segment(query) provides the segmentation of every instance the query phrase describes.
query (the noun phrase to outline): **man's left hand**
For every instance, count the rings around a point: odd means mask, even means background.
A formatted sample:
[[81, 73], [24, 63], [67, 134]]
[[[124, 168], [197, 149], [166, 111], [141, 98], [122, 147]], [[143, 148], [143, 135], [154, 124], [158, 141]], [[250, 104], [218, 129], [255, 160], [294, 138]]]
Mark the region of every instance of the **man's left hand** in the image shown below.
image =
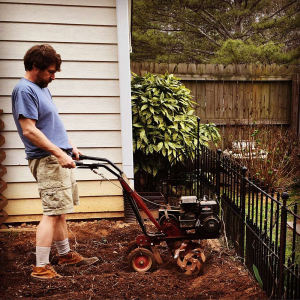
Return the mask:
[[79, 151], [77, 147], [73, 147], [72, 153], [73, 151], [73, 158], [74, 156], [76, 161], [77, 160], [78, 162], [79, 158], [79, 154], [80, 155], [84, 154], [80, 151]]
[[79, 155], [80, 155], [84, 154], [80, 151], [79, 151], [77, 147], [72, 144], [70, 140], [69, 141], [70, 145], [73, 147], [72, 154], [73, 159], [74, 159], [78, 161], [79, 159]]

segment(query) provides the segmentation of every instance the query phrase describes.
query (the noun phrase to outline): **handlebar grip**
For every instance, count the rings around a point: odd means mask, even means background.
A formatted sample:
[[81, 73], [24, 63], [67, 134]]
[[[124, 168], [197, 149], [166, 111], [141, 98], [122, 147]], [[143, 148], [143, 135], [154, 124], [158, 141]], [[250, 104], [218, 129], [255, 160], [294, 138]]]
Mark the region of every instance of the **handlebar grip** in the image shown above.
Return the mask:
[[87, 164], [79, 161], [75, 161], [76, 167], [81, 168], [93, 169], [97, 169], [99, 168], [99, 164], [92, 163]]
[[[88, 156], [84, 155], [81, 155], [80, 153], [79, 158], [79, 160], [82, 160], [86, 158]], [[73, 159], [76, 158], [76, 157], [73, 153], [72, 156]]]

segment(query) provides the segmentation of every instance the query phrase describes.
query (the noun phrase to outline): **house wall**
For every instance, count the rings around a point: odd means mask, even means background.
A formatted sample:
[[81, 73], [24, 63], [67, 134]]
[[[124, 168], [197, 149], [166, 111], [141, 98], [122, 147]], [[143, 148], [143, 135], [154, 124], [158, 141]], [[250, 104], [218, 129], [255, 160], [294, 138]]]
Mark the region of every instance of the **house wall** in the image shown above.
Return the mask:
[[[49, 85], [50, 90], [72, 142], [86, 155], [106, 157], [122, 168], [122, 150], [120, 108], [116, 0], [6, 0], [0, 2], [0, 109], [4, 109], [1, 118], [4, 122], [6, 128], [1, 133], [5, 138], [5, 142], [2, 148], [5, 152], [6, 158], [2, 164], [7, 168], [7, 173], [1, 179], [9, 184], [3, 194], [9, 200], [5, 210], [9, 216], [6, 222], [13, 222], [36, 221], [40, 219], [42, 211], [36, 183], [28, 168], [23, 145], [19, 137], [12, 117], [10, 96], [13, 88], [20, 78], [24, 76], [23, 57], [26, 51], [35, 44], [50, 43], [62, 57], [63, 62], [61, 67], [62, 71], [57, 73], [56, 80]], [[81, 198], [81, 204], [67, 217], [74, 219], [109, 217], [123, 217], [123, 196], [118, 182], [108, 171], [103, 171], [104, 176], [112, 180], [115, 185], [107, 181], [99, 181], [100, 177], [88, 170], [75, 170]]]

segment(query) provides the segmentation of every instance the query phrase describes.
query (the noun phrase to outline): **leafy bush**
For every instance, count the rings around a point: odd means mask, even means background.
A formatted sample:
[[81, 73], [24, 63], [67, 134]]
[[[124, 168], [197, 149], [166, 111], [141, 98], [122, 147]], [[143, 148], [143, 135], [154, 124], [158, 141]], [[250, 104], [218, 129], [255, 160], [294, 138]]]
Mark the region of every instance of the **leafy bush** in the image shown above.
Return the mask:
[[[132, 107], [133, 129], [133, 145], [134, 153], [135, 173], [139, 170], [143, 170], [155, 177], [159, 171], [170, 166], [183, 161], [186, 156], [193, 158], [194, 151], [197, 145], [197, 116], [194, 115], [194, 104], [189, 90], [176, 78], [172, 75], [166, 74], [164, 76], [147, 73], [144, 77], [133, 74], [132, 83]], [[214, 124], [200, 124], [200, 143], [207, 146], [212, 142], [216, 144], [220, 139], [219, 131]]]

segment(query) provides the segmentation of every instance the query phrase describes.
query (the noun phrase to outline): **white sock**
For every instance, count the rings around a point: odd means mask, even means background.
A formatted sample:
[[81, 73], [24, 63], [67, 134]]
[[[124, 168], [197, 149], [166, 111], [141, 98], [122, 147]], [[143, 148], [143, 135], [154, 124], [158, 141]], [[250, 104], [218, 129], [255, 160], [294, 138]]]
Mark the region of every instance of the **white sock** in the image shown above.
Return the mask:
[[58, 255], [60, 256], [64, 255], [70, 252], [70, 248], [68, 238], [65, 239], [61, 241], [55, 241], [56, 249], [57, 247]]
[[51, 247], [42, 247], [36, 246], [36, 267], [41, 267], [45, 266], [45, 265], [50, 263], [49, 260], [49, 258]]

